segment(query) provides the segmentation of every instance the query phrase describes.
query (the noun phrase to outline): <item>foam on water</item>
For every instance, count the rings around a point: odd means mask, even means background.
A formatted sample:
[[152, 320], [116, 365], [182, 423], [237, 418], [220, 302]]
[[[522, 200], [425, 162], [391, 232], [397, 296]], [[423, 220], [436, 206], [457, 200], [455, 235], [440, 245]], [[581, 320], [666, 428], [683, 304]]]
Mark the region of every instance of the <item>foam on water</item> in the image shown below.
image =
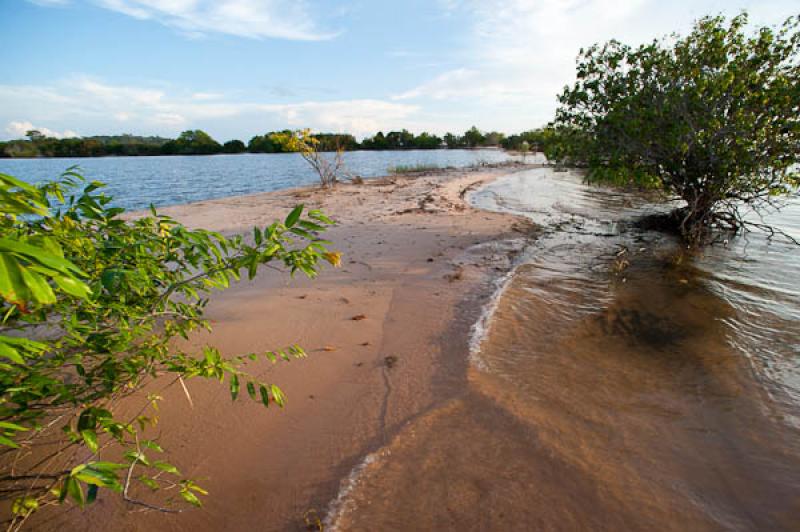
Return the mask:
[[512, 270], [494, 281], [495, 288], [489, 300], [483, 307], [480, 315], [478, 319], [472, 326], [470, 331], [469, 348], [469, 359], [472, 365], [477, 369], [483, 371], [488, 371], [489, 369], [485, 361], [480, 357], [481, 347], [484, 341], [488, 336], [491, 329], [492, 319], [496, 311], [498, 304], [513, 278], [516, 266]]
[[341, 482], [340, 489], [335, 499], [329, 504], [324, 521], [324, 529], [335, 532], [339, 530], [341, 520], [354, 510], [355, 506], [354, 502], [349, 499], [349, 495], [357, 488], [362, 477], [367, 469], [378, 464], [382, 458], [388, 454], [388, 449], [381, 449], [365, 456], [363, 460], [353, 468], [349, 475]]

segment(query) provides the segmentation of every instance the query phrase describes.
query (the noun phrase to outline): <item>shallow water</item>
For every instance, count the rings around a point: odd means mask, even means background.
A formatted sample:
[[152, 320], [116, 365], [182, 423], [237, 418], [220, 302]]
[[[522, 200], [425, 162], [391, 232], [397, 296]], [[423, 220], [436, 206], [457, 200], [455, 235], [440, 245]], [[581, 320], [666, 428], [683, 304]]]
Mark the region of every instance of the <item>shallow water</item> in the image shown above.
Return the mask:
[[[142, 209], [150, 205], [163, 206], [231, 196], [278, 190], [316, 183], [318, 178], [298, 153], [285, 154], [251, 154], [196, 156], [16, 159], [0, 159], [0, 171], [30, 182], [53, 180], [69, 167], [79, 165], [87, 179], [102, 181], [107, 184], [106, 193], [113, 196], [115, 205], [131, 209]], [[475, 150], [420, 150], [347, 152], [344, 157], [346, 168], [350, 173], [367, 178], [386, 175], [391, 167], [425, 165], [464, 167], [477, 164], [502, 162], [511, 158], [505, 151], [492, 149]]]
[[[709, 249], [700, 256], [685, 258], [678, 243], [663, 235], [633, 230], [626, 221], [641, 213], [664, 208], [641, 197], [584, 185], [577, 175], [543, 169], [515, 174], [473, 194], [473, 202], [485, 208], [525, 214], [546, 228], [543, 236], [531, 247], [504, 290], [477, 353], [480, 362], [468, 370], [469, 388], [408, 427], [388, 446], [373, 456], [330, 521], [343, 530], [796, 530], [800, 519], [800, 247], [754, 234]], [[795, 235], [800, 234], [800, 204], [795, 202], [769, 220]]]

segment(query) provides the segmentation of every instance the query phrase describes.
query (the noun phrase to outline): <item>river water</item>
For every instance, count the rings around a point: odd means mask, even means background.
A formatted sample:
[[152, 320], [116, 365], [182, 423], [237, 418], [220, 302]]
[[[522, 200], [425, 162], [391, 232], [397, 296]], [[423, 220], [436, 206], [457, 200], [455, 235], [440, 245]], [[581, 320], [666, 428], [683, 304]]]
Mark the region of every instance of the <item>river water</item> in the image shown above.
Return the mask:
[[[473, 194], [472, 203], [484, 208], [526, 215], [545, 228], [542, 235], [528, 249], [501, 292], [485, 331], [475, 341], [465, 389], [405, 428], [389, 445], [370, 456], [346, 485], [329, 518], [329, 524], [341, 530], [797, 530], [800, 523], [800, 247], [752, 233], [689, 258], [671, 236], [634, 229], [627, 221], [644, 213], [665, 208], [644, 197], [584, 185], [578, 174], [541, 169], [513, 174]], [[767, 219], [800, 239], [800, 202], [795, 201]]]
[[[54, 180], [67, 168], [77, 164], [87, 180], [98, 180], [106, 183], [105, 193], [114, 198], [114, 205], [130, 209], [142, 209], [151, 205], [164, 206], [225, 197], [272, 191], [318, 183], [318, 178], [299, 154], [238, 154], [234, 155], [77, 158], [0, 159], [0, 171], [30, 182]], [[387, 175], [392, 167], [426, 165], [441, 167], [462, 167], [507, 161], [513, 158], [501, 149], [459, 150], [410, 150], [345, 152], [344, 157], [346, 170], [352, 174], [367, 178]]]

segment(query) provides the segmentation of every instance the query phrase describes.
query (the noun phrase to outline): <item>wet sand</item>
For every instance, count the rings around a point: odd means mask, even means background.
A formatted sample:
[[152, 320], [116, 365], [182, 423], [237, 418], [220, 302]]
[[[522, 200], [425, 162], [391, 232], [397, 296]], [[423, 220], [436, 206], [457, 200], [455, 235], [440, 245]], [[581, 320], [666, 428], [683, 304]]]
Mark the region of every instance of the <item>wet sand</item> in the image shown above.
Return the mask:
[[[157, 382], [150, 387], [164, 395], [160, 426], [154, 435], [168, 452], [167, 458], [210, 491], [203, 508], [176, 515], [142, 512], [107, 494], [85, 511], [72, 510], [39, 523], [44, 528], [86, 530], [306, 530], [304, 515], [309, 511], [323, 517], [352, 469], [367, 455], [380, 448], [411, 421], [460, 394], [466, 382], [469, 330], [493, 288], [492, 280], [509, 270], [514, 253], [535, 233], [532, 224], [523, 218], [473, 209], [464, 201], [465, 192], [515, 170], [515, 167], [391, 178], [359, 185], [343, 184], [332, 192], [302, 189], [224, 199], [162, 209], [187, 225], [236, 234], [283, 217], [297, 202], [321, 209], [339, 223], [326, 236], [343, 255], [342, 269], [327, 268], [314, 282], [264, 270], [254, 282], [244, 282], [214, 297], [207, 312], [215, 331], [191, 339], [195, 346], [212, 343], [228, 355], [268, 350], [298, 342], [310, 353], [308, 359], [251, 368], [261, 379], [279, 384], [289, 399], [285, 409], [266, 409], [245, 397], [232, 404], [226, 385], [195, 380], [187, 383], [195, 406], [191, 408], [179, 387]], [[143, 500], [158, 501], [158, 496], [136, 493]]]
[[[460, 395], [415, 420], [361, 469], [340, 510], [329, 519], [334, 529], [350, 531], [396, 530], [699, 531], [797, 530], [800, 507], [800, 404], [797, 400], [800, 295], [797, 291], [797, 249], [786, 243], [767, 243], [752, 234], [694, 256], [680, 255], [680, 244], [666, 235], [635, 230], [625, 220], [663, 206], [650, 204], [645, 197], [581, 183], [581, 176], [534, 170], [488, 185], [472, 197], [485, 207], [530, 215], [542, 228], [540, 237], [523, 253], [498, 302]], [[791, 209], [780, 219], [784, 227], [799, 229]]]

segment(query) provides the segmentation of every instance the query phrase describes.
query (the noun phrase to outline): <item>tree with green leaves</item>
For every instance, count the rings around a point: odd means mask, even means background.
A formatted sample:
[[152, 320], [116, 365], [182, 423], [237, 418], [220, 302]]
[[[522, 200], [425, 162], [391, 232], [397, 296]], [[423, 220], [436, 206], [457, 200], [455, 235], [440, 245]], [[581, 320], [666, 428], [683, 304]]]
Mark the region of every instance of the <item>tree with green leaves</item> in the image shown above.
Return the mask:
[[360, 148], [366, 150], [383, 150], [387, 149], [387, 145], [384, 133], [380, 131], [373, 136], [364, 138], [360, 144]]
[[413, 147], [417, 149], [438, 149], [442, 147], [442, 139], [436, 135], [430, 134], [427, 132], [422, 132], [413, 139]]
[[33, 142], [45, 139], [46, 137], [41, 131], [34, 129], [32, 130], [28, 130], [25, 134], [26, 137], [32, 142]]
[[[70, 502], [84, 507], [104, 492], [119, 494], [128, 504], [169, 512], [180, 511], [181, 501], [198, 506], [205, 490], [160, 456], [164, 450], [149, 434], [157, 419], [159, 396], [139, 391], [150, 378], [181, 386], [190, 398], [186, 382], [192, 379], [212, 379], [226, 384], [233, 400], [244, 394], [266, 406], [283, 406], [286, 397], [276, 384], [259, 381], [247, 367], [305, 356], [300, 346], [288, 346], [271, 352], [225, 357], [211, 344], [196, 352], [187, 352], [173, 341], [201, 328], [211, 329], [203, 315], [210, 293], [227, 287], [244, 273], [251, 279], [263, 266], [314, 277], [322, 260], [338, 266], [341, 260], [318, 235], [334, 222], [320, 212], [296, 207], [285, 219], [253, 230], [252, 237], [226, 237], [211, 231], [189, 229], [152, 209], [152, 214], [131, 220], [100, 191], [101, 183], [86, 184], [74, 170], [68, 170], [60, 180], [36, 187], [0, 173], [0, 443], [0, 499], [11, 513], [5, 517], [9, 530], [18, 529], [32, 513], [43, 507]], [[124, 398], [128, 408], [119, 408]]]
[[505, 139], [505, 135], [502, 132], [492, 131], [485, 134], [484, 138], [481, 144], [483, 146], [500, 146]]
[[661, 188], [686, 203], [675, 215], [676, 224], [684, 238], [693, 245], [707, 242], [717, 229], [737, 231], [754, 224], [743, 216], [747, 210], [759, 211], [779, 204], [780, 197], [798, 192], [800, 141], [800, 38], [797, 16], [789, 19], [779, 27], [761, 27], [749, 32], [746, 13], [728, 20], [720, 16], [700, 19], [687, 36], [676, 36], [635, 47], [612, 41], [581, 52], [577, 64], [577, 82], [562, 93], [555, 123], [562, 140], [559, 153], [560, 159], [589, 165], [591, 178]]
[[240, 140], [231, 140], [224, 143], [222, 147], [222, 153], [235, 154], [247, 152], [247, 148], [244, 143]]
[[455, 149], [460, 148], [465, 146], [465, 141], [463, 137], [455, 135], [449, 132], [444, 135], [443, 139], [448, 149]]
[[547, 142], [551, 128], [541, 128], [522, 132], [523, 133], [509, 135], [503, 138], [501, 144], [504, 149], [510, 150], [521, 151], [522, 145], [527, 143], [528, 150], [535, 151], [543, 151]]
[[478, 147], [482, 145], [485, 139], [484, 135], [476, 126], [472, 126], [471, 128], [464, 133], [463, 137], [464, 141], [468, 147], [473, 148]]
[[176, 140], [165, 143], [162, 147], [162, 153], [172, 155], [207, 155], [220, 153], [223, 147], [207, 133], [199, 129], [184, 131]]

